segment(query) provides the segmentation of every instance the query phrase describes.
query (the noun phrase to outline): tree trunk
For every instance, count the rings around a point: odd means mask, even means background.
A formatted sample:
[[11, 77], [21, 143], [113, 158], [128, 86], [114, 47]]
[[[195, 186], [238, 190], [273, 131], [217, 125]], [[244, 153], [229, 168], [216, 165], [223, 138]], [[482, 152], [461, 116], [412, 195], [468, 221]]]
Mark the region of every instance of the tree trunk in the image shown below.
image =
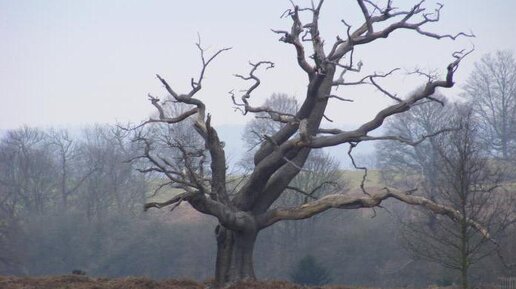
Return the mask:
[[467, 267], [463, 267], [461, 270], [461, 271], [462, 289], [468, 289], [469, 285], [468, 278], [468, 271]]
[[[460, 255], [461, 259], [461, 273], [462, 289], [468, 289], [469, 285], [468, 279], [469, 259], [469, 239], [467, 231], [468, 229], [468, 225], [464, 217], [461, 221], [461, 251]], [[462, 198], [463, 201], [462, 206], [462, 212], [463, 216], [466, 216], [466, 205], [465, 198]]]
[[217, 239], [217, 254], [215, 274], [215, 286], [220, 287], [229, 283], [236, 282], [242, 280], [256, 280], [253, 264], [253, 253], [257, 232], [256, 230], [242, 232], [232, 231], [220, 225], [218, 225], [215, 232]]

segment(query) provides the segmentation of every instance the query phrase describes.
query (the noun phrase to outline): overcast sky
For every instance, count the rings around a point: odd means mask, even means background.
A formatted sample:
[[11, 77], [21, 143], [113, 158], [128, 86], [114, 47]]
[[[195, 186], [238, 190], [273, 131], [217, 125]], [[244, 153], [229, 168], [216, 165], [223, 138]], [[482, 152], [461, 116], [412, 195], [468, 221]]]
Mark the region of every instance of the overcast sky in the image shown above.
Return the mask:
[[[71, 0], [0, 0], [0, 129], [16, 128], [24, 124], [32, 126], [73, 126], [94, 123], [110, 123], [143, 120], [153, 110], [146, 96], [148, 92], [160, 97], [167, 94], [155, 77], [156, 73], [162, 74], [179, 92], [188, 90], [190, 77], [197, 75], [200, 67], [199, 57], [194, 45], [199, 33], [205, 46], [212, 51], [224, 47], [234, 47], [219, 57], [208, 70], [201, 97], [206, 102], [216, 124], [241, 124], [248, 120], [233, 110], [228, 90], [245, 88], [245, 83], [233, 77], [233, 73], [246, 73], [248, 69], [247, 61], [270, 60], [276, 63], [276, 69], [260, 73], [263, 81], [252, 101], [258, 105], [273, 92], [281, 92], [302, 97], [306, 86], [305, 77], [296, 64], [293, 48], [277, 41], [279, 37], [269, 29], [289, 29], [290, 21], [279, 17], [290, 5], [288, 0], [245, 1], [239, 0], [210, 1], [192, 0], [187, 1]], [[503, 49], [515, 50], [516, 46], [516, 24], [514, 20], [515, 0], [454, 0], [445, 2], [441, 23], [425, 28], [434, 32], [450, 33], [474, 31], [477, 38], [454, 41], [429, 39], [407, 32], [395, 33], [388, 39], [357, 49], [355, 57], [364, 61], [364, 71], [387, 71], [398, 66], [410, 71], [416, 67], [444, 73], [453, 51], [475, 45], [476, 52], [465, 60], [457, 76], [458, 87], [446, 93], [451, 96], [460, 94], [460, 82], [466, 79], [476, 61], [485, 53]], [[336, 126], [367, 120], [389, 100], [374, 94], [374, 89], [352, 90], [340, 89], [338, 95], [355, 99], [354, 103], [333, 103], [328, 115], [335, 120]], [[345, 29], [339, 20], [343, 18], [357, 27], [362, 20], [358, 6], [351, 0], [327, 0], [322, 12], [321, 29], [329, 47], [337, 34], [345, 36]], [[385, 83], [388, 88], [405, 94], [419, 85], [411, 77], [400, 77]], [[401, 0], [396, 6], [407, 7], [413, 1]]]

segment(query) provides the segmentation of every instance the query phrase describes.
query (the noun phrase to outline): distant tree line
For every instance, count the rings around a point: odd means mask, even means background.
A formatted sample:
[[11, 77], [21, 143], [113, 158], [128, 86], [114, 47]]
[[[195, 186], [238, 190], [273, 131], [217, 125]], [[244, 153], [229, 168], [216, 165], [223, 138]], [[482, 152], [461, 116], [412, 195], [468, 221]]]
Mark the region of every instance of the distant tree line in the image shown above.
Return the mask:
[[[138, 152], [127, 132], [115, 126], [102, 126], [98, 125], [81, 130], [45, 129], [26, 127], [5, 132], [0, 139], [0, 274], [31, 275], [45, 275], [68, 274], [77, 269], [93, 275], [108, 276], [144, 275], [153, 277], [184, 276], [199, 278], [208, 278], [208, 272], [198, 269], [206, 256], [198, 257], [183, 250], [187, 244], [191, 245], [201, 230], [191, 232], [191, 228], [181, 223], [157, 222], [153, 221], [161, 212], [143, 214], [143, 205], [146, 195], [153, 183], [151, 179], [135, 170], [135, 165], [129, 162]], [[201, 227], [207, 226], [203, 222], [188, 226]]]

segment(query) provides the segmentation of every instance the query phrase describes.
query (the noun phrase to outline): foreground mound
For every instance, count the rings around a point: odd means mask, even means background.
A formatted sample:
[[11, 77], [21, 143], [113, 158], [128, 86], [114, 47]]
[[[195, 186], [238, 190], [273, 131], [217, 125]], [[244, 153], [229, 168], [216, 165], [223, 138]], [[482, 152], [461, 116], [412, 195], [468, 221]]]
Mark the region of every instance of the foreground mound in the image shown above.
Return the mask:
[[[93, 278], [82, 276], [66, 275], [68, 276], [38, 277], [40, 278], [0, 276], [0, 288], [3, 289], [204, 289], [209, 287], [210, 283], [200, 283], [188, 280], [171, 280], [155, 281], [147, 278], [137, 277], [111, 279], [103, 278]], [[329, 285], [321, 287], [307, 287], [281, 281], [272, 281], [270, 282], [245, 282], [232, 285], [227, 289], [307, 289], [311, 288], [338, 289], [351, 289], [350, 287]]]

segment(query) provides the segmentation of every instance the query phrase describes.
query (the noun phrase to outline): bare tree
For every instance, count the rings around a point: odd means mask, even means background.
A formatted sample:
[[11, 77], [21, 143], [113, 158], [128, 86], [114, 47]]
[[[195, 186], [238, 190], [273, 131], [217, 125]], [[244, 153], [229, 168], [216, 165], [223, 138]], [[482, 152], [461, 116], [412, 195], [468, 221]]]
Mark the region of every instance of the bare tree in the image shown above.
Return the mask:
[[489, 54], [483, 56], [481, 60], [475, 64], [474, 70], [471, 74], [464, 87], [465, 93], [465, 97], [474, 104], [475, 112], [480, 121], [482, 136], [488, 147], [495, 155], [505, 160], [513, 159], [516, 154], [516, 62], [511, 51], [499, 51], [493, 56]]
[[[16, 208], [18, 205], [12, 185], [5, 177], [0, 178], [0, 274], [6, 275], [19, 273], [19, 267], [21, 262], [20, 251], [18, 246], [13, 245], [20, 242], [16, 242], [20, 231], [20, 226]], [[6, 157], [3, 151], [0, 151], [0, 172], [7, 172], [6, 166], [9, 165], [5, 161], [4, 157]]]
[[[397, 142], [393, 141], [379, 142], [376, 147], [378, 162], [381, 169], [382, 181], [388, 185], [406, 189], [417, 186], [422, 188], [428, 198], [435, 200], [433, 190], [438, 185], [437, 172], [440, 165], [437, 148], [437, 144], [435, 138], [429, 138], [416, 146], [406, 145], [401, 145]], [[437, 132], [444, 133], [450, 132], [454, 129], [449, 122], [442, 121], [448, 119], [454, 112], [453, 105], [443, 105], [447, 102], [443, 95], [436, 94], [432, 97], [440, 102], [434, 101], [423, 103], [402, 114], [400, 114], [388, 121], [385, 126], [387, 135], [397, 135], [409, 139], [413, 139], [434, 134]]]
[[0, 162], [4, 173], [0, 177], [0, 182], [5, 186], [9, 193], [9, 201], [13, 206], [13, 210], [25, 210], [34, 213], [40, 214], [53, 205], [50, 201], [55, 190], [56, 178], [54, 171], [55, 164], [51, 156], [51, 152], [48, 141], [48, 136], [44, 131], [34, 128], [24, 127], [19, 129], [8, 131], [0, 144]]
[[96, 219], [100, 221], [111, 211], [118, 213], [128, 213], [135, 210], [143, 200], [146, 189], [146, 181], [142, 174], [135, 175], [133, 166], [128, 162], [136, 154], [137, 148], [135, 144], [129, 141], [126, 131], [118, 127], [96, 126], [83, 131], [84, 139], [78, 144], [81, 156], [80, 161], [82, 165], [78, 175], [82, 177], [79, 181], [80, 187], [78, 192], [80, 201], [77, 206], [84, 209], [89, 219]]
[[23, 127], [19, 129], [7, 131], [0, 141], [0, 271], [9, 274], [15, 274], [24, 272], [23, 264], [25, 252], [23, 236], [25, 232], [23, 226], [31, 215], [39, 217], [54, 206], [53, 197], [55, 196], [56, 176], [53, 169], [55, 166], [48, 143], [48, 136], [43, 130], [27, 127]]
[[55, 147], [56, 163], [56, 169], [60, 171], [59, 185], [59, 189], [61, 197], [61, 207], [66, 210], [69, 207], [68, 202], [70, 196], [77, 192], [77, 191], [87, 178], [93, 173], [96, 168], [94, 167], [88, 167], [82, 172], [77, 168], [82, 167], [76, 162], [79, 162], [81, 156], [75, 141], [71, 136], [69, 130], [61, 130], [51, 129], [49, 132], [49, 144]]
[[[485, 148], [479, 143], [477, 127], [469, 107], [458, 107], [442, 119], [462, 129], [455, 132], [441, 135], [433, 139], [433, 157], [437, 159], [438, 165], [426, 164], [428, 170], [435, 170], [430, 176], [423, 174], [424, 178], [432, 177], [431, 189], [427, 189], [427, 194], [431, 194], [437, 202], [447, 204], [462, 215], [482, 223], [490, 232], [494, 236], [499, 236], [514, 220], [512, 209], [515, 204], [514, 197], [507, 193], [502, 187], [502, 174], [497, 168], [489, 164], [485, 152]], [[496, 253], [498, 246], [491, 242], [468, 225], [465, 219], [455, 219], [443, 218], [427, 212], [418, 212], [408, 218], [402, 231], [407, 248], [418, 258], [435, 262], [449, 269], [460, 271], [463, 289], [469, 288], [469, 274], [470, 268], [481, 260]]]
[[[402, 30], [411, 31], [425, 37], [454, 39], [467, 34], [459, 33], [455, 35], [431, 33], [423, 29], [427, 24], [439, 21], [442, 5], [433, 11], [428, 11], [421, 2], [405, 10], [395, 8], [389, 0], [385, 6], [364, 0], [357, 0], [357, 4], [365, 20], [363, 24], [355, 28], [345, 23], [345, 37], [338, 37], [327, 52], [319, 30], [319, 17], [323, 4], [323, 0], [306, 9], [295, 5], [283, 14], [292, 20], [292, 29], [273, 31], [282, 36], [279, 40], [294, 46], [298, 64], [307, 76], [307, 92], [295, 114], [275, 110], [265, 106], [252, 106], [251, 99], [253, 92], [261, 83], [257, 74], [263, 68], [273, 68], [274, 64], [269, 61], [252, 62], [249, 74], [236, 76], [251, 84], [241, 95], [231, 93], [235, 106], [244, 113], [264, 113], [271, 119], [282, 124], [281, 129], [272, 135], [264, 135], [260, 147], [254, 155], [254, 170], [235, 192], [227, 190], [227, 171], [224, 146], [211, 122], [211, 117], [205, 105], [198, 97], [207, 68], [216, 57], [229, 49], [222, 49], [208, 57], [198, 42], [202, 65], [199, 76], [191, 80], [191, 90], [185, 93], [179, 93], [161, 76], [156, 76], [174, 100], [189, 106], [186, 111], [178, 115], [166, 115], [164, 107], [170, 101], [161, 102], [157, 97], [149, 96], [151, 102], [159, 112], [159, 117], [147, 120], [140, 127], [160, 123], [173, 125], [189, 119], [193, 119], [193, 128], [201, 137], [202, 147], [193, 147], [170, 135], [169, 147], [181, 151], [181, 158], [170, 160], [145, 130], [137, 129], [136, 140], [142, 144], [143, 154], [139, 157], [148, 161], [146, 172], [158, 172], [166, 176], [175, 187], [181, 188], [183, 192], [164, 202], [152, 202], [145, 205], [146, 209], [170, 206], [174, 207], [184, 201], [200, 212], [215, 217], [219, 223], [216, 229], [217, 251], [215, 274], [216, 286], [242, 279], [254, 279], [253, 252], [257, 234], [262, 230], [282, 220], [297, 220], [309, 218], [332, 208], [346, 209], [369, 208], [377, 207], [386, 199], [393, 198], [408, 204], [422, 206], [435, 213], [462, 220], [488, 237], [488, 233], [479, 223], [462, 215], [452, 208], [406, 192], [387, 188], [373, 191], [363, 190], [363, 194], [332, 194], [296, 207], [272, 207], [276, 200], [284, 193], [291, 182], [302, 170], [312, 150], [349, 143], [350, 151], [360, 142], [389, 139], [415, 145], [421, 141], [397, 136], [370, 136], [370, 132], [381, 126], [385, 120], [391, 116], [407, 111], [419, 103], [429, 100], [438, 88], [448, 88], [454, 85], [453, 76], [461, 61], [469, 52], [453, 52], [454, 59], [447, 67], [443, 80], [423, 74], [427, 80], [423, 88], [409, 97], [402, 99], [380, 86], [379, 79], [395, 73], [397, 69], [385, 74], [376, 73], [359, 77], [356, 81], [343, 80], [344, 73], [360, 73], [361, 64], [353, 61], [353, 52], [356, 48], [387, 37], [392, 33]], [[374, 86], [395, 103], [377, 112], [375, 117], [353, 130], [346, 131], [321, 127], [329, 101], [347, 101], [334, 93], [335, 88], [361, 84]], [[312, 18], [307, 24], [302, 24], [301, 15], [307, 13]], [[306, 44], [311, 46], [312, 57], [306, 58]], [[345, 55], [349, 61], [342, 63]], [[206, 161], [209, 154], [209, 168]]]

